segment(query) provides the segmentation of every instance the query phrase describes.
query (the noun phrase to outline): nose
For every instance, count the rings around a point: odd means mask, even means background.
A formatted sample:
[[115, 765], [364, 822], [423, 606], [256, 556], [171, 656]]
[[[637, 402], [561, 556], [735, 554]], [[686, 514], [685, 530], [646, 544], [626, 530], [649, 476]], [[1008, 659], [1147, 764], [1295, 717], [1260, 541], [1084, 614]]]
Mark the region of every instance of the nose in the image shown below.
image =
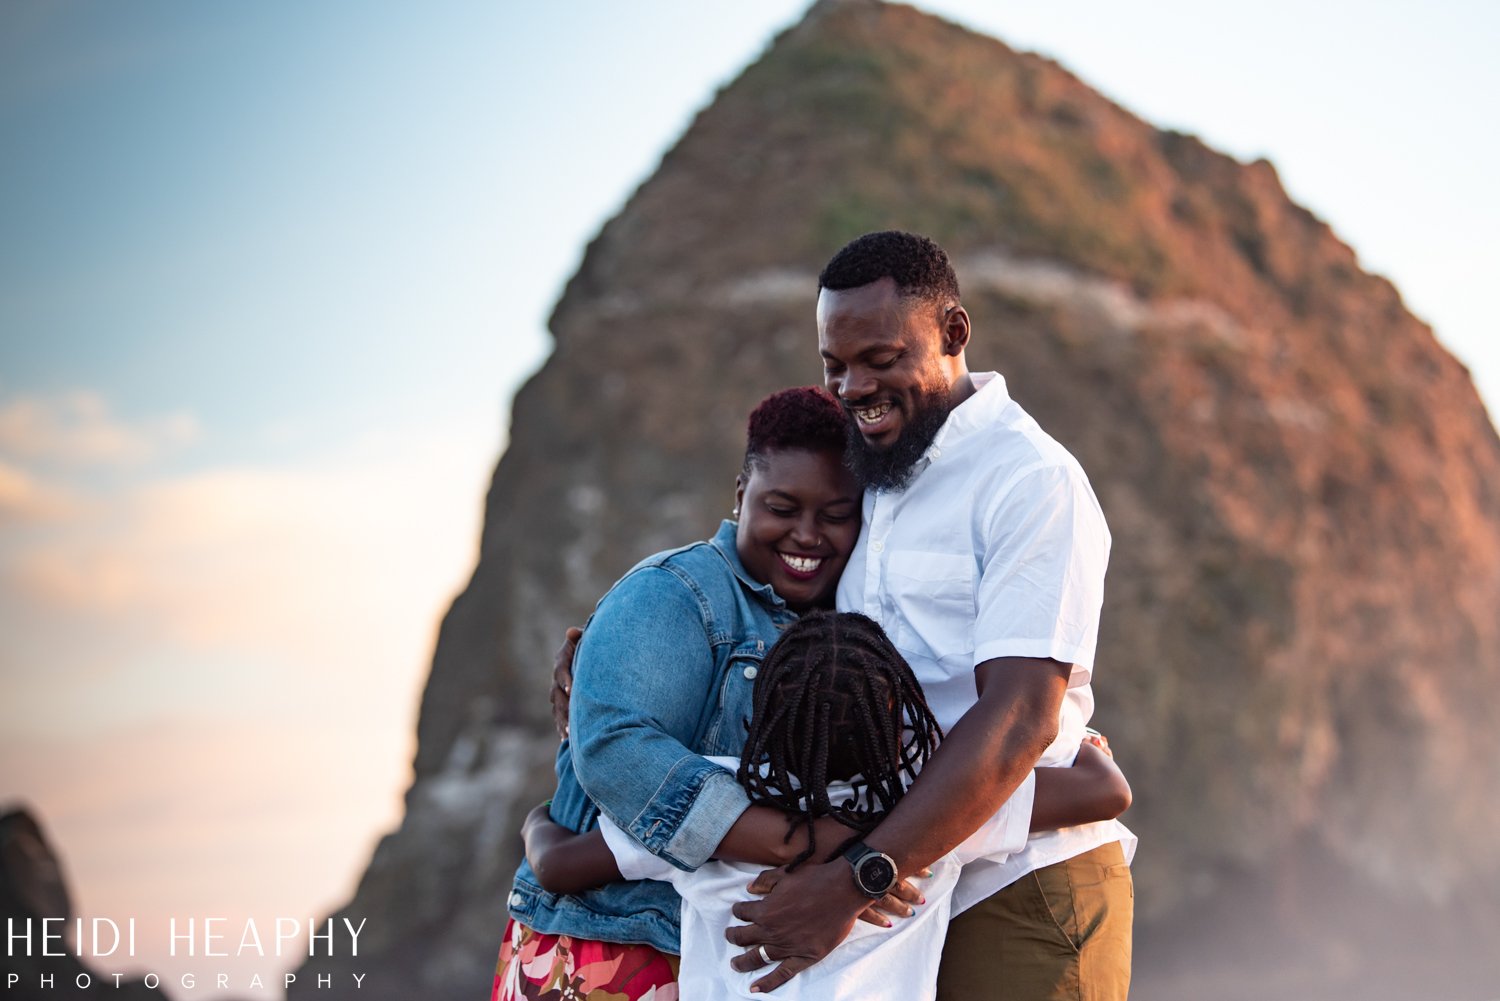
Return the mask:
[[870, 369], [850, 365], [840, 376], [836, 387], [830, 387], [840, 399], [846, 402], [858, 402], [874, 394], [877, 384]]
[[811, 512], [804, 512], [797, 520], [793, 527], [791, 536], [793, 544], [806, 550], [812, 550], [820, 540], [820, 534], [817, 528], [815, 514]]

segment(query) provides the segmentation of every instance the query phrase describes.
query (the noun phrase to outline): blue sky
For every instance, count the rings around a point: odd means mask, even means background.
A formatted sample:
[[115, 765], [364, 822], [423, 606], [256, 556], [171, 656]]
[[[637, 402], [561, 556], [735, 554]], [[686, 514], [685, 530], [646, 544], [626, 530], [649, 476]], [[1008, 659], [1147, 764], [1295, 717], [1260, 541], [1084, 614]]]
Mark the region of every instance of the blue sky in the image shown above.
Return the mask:
[[[413, 722], [438, 617], [471, 570], [484, 488], [505, 435], [509, 395], [548, 351], [544, 321], [585, 246], [713, 94], [805, 9], [806, 0], [745, 4], [432, 2], [207, 3], [14, 0], [0, 8], [0, 512], [0, 799], [20, 795], [37, 806], [69, 861], [83, 913], [320, 912], [347, 895], [377, 835], [395, 823], [409, 771]], [[1473, 369], [1493, 408], [1500, 399], [1500, 361], [1488, 293], [1500, 254], [1500, 205], [1493, 186], [1500, 7], [1481, 2], [1215, 5], [934, 1], [921, 5], [1050, 56], [1146, 120], [1188, 131], [1243, 159], [1269, 156], [1293, 197], [1331, 223]]]

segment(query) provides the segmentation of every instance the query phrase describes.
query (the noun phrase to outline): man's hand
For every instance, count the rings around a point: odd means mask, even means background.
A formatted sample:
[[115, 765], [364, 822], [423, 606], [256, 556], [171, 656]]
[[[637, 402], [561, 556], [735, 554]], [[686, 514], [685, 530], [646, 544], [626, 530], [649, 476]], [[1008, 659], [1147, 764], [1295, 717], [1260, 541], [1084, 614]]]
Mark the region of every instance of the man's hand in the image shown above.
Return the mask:
[[[858, 917], [860, 921], [886, 928], [894, 926], [890, 918], [908, 918], [914, 916], [916, 906], [926, 905], [925, 897], [915, 883], [908, 879], [898, 879], [891, 892], [878, 900], [872, 901]], [[748, 892], [760, 896], [767, 895], [785, 873], [783, 868], [764, 869], [747, 887]], [[925, 869], [912, 878], [929, 878], [932, 874], [930, 869]]]
[[565, 640], [554, 657], [553, 684], [550, 693], [550, 701], [555, 725], [561, 739], [565, 739], [569, 736], [568, 713], [572, 683], [572, 666], [579, 640], [584, 632], [578, 627], [569, 627], [565, 633]]
[[731, 961], [731, 967], [743, 973], [766, 966], [765, 956], [777, 967], [751, 985], [752, 992], [772, 991], [829, 954], [849, 933], [857, 917], [872, 903], [855, 885], [849, 864], [841, 858], [822, 864], [807, 863], [793, 872], [770, 870], [756, 884], [771, 884], [765, 899], [739, 902], [732, 909], [733, 916], [750, 924], [729, 927], [724, 935], [730, 943], [747, 948], [747, 952]]

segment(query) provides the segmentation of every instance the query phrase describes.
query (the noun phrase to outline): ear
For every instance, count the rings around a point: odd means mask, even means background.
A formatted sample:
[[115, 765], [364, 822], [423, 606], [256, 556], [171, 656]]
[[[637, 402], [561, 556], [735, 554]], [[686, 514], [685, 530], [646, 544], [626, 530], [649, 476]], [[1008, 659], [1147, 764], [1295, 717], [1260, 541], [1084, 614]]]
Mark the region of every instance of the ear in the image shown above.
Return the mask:
[[748, 482], [744, 473], [737, 474], [734, 509], [737, 517], [742, 508], [744, 494]]
[[945, 356], [961, 356], [969, 341], [971, 332], [970, 320], [964, 307], [955, 304], [945, 312], [942, 322], [942, 351]]

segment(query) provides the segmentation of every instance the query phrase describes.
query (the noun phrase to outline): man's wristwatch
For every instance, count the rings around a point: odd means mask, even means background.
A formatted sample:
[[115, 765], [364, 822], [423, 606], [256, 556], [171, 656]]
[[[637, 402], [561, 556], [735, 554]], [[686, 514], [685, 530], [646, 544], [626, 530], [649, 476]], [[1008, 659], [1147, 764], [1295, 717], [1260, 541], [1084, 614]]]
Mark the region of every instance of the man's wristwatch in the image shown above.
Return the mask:
[[898, 880], [897, 867], [890, 856], [870, 848], [862, 841], [857, 841], [843, 854], [852, 866], [855, 884], [864, 895], [877, 900], [889, 893]]

